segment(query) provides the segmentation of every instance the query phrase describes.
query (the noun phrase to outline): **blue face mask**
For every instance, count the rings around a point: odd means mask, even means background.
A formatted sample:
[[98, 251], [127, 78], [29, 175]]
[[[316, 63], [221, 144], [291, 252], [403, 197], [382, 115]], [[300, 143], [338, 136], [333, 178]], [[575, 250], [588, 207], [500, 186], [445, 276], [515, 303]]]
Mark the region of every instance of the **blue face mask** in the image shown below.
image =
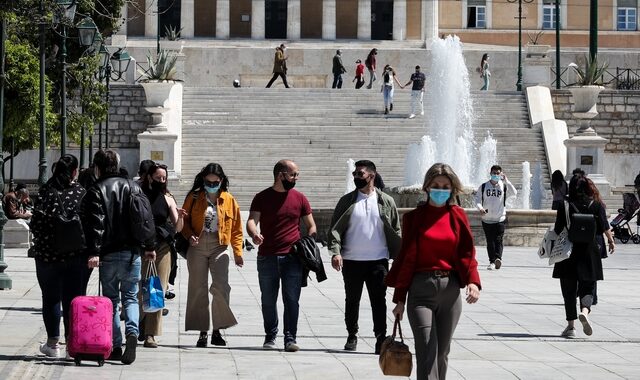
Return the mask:
[[218, 184], [214, 186], [210, 186], [209, 184], [204, 184], [206, 185], [204, 187], [208, 194], [213, 194], [218, 192], [220, 188], [220, 183], [216, 183]]
[[491, 175], [490, 177], [491, 181], [498, 182], [500, 181], [501, 177], [500, 175]]
[[430, 189], [429, 192], [429, 199], [437, 206], [442, 206], [448, 201], [451, 196], [451, 190], [449, 189]]

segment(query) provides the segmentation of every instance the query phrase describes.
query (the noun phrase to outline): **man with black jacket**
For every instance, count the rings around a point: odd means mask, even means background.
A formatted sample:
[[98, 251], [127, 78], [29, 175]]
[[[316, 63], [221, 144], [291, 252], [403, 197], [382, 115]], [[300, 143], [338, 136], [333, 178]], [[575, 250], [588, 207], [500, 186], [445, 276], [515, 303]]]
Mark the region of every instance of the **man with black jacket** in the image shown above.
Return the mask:
[[[85, 235], [88, 257], [88, 266], [92, 268], [99, 267], [102, 287], [104, 296], [110, 298], [113, 304], [113, 350], [109, 360], [119, 360], [126, 365], [135, 361], [139, 319], [138, 286], [141, 279], [141, 251], [147, 260], [155, 260], [155, 242], [152, 237], [139, 244], [140, 237], [135, 235], [130, 214], [132, 195], [142, 193], [141, 187], [120, 174], [120, 159], [116, 151], [97, 151], [93, 161], [98, 181], [89, 188], [81, 204], [80, 214]], [[126, 344], [124, 354], [122, 350], [122, 337], [120, 327], [120, 313], [118, 309], [121, 301], [124, 309]], [[136, 216], [135, 219], [154, 221], [149, 209], [141, 212], [149, 214]]]
[[399, 215], [393, 198], [375, 188], [376, 166], [372, 161], [362, 160], [355, 163], [356, 168], [353, 174], [356, 190], [344, 195], [335, 207], [329, 234], [329, 249], [332, 255], [332, 265], [335, 270], [342, 271], [345, 291], [345, 320], [348, 336], [344, 349], [350, 351], [356, 351], [360, 300], [364, 284], [366, 284], [371, 304], [373, 320], [373, 327], [376, 338], [375, 353], [379, 354], [382, 343], [386, 336], [386, 287], [384, 279], [388, 271], [388, 260], [395, 258], [401, 246]]

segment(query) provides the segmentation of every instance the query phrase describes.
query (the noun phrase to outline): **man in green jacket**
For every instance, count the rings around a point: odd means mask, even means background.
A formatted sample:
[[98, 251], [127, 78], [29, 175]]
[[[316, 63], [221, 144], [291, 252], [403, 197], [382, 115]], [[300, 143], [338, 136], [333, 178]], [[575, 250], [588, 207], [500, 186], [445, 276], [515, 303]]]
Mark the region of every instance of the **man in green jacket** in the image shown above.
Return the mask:
[[274, 58], [274, 62], [273, 75], [271, 79], [267, 84], [266, 88], [270, 88], [273, 83], [279, 75], [282, 79], [283, 83], [286, 88], [290, 88], [289, 87], [286, 76], [287, 71], [287, 67], [286, 60], [289, 58], [285, 55], [286, 47], [284, 44], [281, 44], [276, 50]]
[[350, 351], [356, 351], [357, 345], [359, 306], [364, 283], [366, 284], [372, 308], [374, 331], [376, 338], [375, 353], [379, 353], [381, 345], [386, 336], [386, 287], [384, 279], [388, 271], [388, 259], [396, 257], [401, 244], [399, 215], [394, 200], [388, 195], [375, 188], [376, 167], [372, 161], [362, 160], [355, 163], [356, 169], [353, 173], [356, 190], [345, 195], [340, 199], [334, 210], [329, 236], [329, 249], [332, 255], [332, 265], [335, 270], [342, 271], [345, 289], [345, 320], [348, 336], [344, 349]]

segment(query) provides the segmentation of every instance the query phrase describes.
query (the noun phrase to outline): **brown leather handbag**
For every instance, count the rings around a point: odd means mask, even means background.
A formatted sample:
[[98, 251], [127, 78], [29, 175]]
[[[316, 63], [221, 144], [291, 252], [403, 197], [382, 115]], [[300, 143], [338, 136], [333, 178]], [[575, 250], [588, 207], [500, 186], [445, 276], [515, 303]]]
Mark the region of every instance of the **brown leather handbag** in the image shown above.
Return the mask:
[[[393, 334], [385, 339], [381, 346], [379, 360], [379, 364], [384, 375], [393, 376], [399, 376], [410, 377], [412, 370], [412, 355], [408, 347], [404, 342], [399, 318], [396, 318], [394, 325]], [[396, 328], [399, 333], [400, 341], [396, 341]]]

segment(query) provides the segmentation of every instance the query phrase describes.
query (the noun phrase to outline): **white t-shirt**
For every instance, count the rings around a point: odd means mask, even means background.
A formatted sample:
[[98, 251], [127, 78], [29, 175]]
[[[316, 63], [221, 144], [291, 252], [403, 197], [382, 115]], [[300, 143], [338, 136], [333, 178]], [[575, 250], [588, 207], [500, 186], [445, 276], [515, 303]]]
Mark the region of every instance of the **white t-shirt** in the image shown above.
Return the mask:
[[384, 232], [384, 225], [379, 213], [378, 202], [378, 197], [375, 191], [368, 195], [358, 191], [356, 201], [353, 207], [353, 212], [350, 217], [349, 226], [346, 232], [345, 243], [343, 244], [341, 253], [344, 259], [348, 260], [363, 261], [368, 261], [384, 259], [389, 257], [389, 253]]
[[216, 205], [208, 202], [208, 206], [205, 212], [205, 217], [203, 231], [208, 232], [218, 232], [218, 218]]

